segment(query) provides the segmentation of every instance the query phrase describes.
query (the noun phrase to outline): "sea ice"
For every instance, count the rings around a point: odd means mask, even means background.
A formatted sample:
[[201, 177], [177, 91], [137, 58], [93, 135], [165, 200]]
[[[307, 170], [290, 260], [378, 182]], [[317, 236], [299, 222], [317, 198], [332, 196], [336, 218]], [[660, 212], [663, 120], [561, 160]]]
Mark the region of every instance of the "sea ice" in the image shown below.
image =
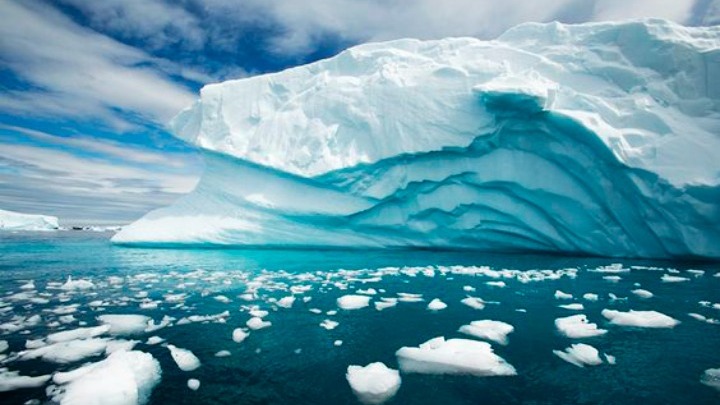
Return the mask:
[[700, 382], [703, 384], [716, 389], [716, 390], [720, 391], [720, 368], [711, 369], [713, 368], [704, 371], [703, 375], [701, 377]]
[[336, 328], [339, 324], [338, 322], [327, 319], [324, 319], [320, 324], [321, 327], [327, 330], [332, 330]]
[[370, 301], [370, 297], [361, 295], [346, 295], [337, 299], [337, 304], [339, 308], [346, 310], [354, 310], [363, 308], [368, 306]]
[[625, 312], [607, 309], [604, 309], [601, 314], [613, 324], [623, 326], [628, 326], [648, 328], [671, 328], [679, 324], [679, 321], [657, 311], [638, 311], [632, 310]]
[[436, 337], [416, 347], [403, 347], [396, 352], [400, 369], [406, 373], [441, 374], [466, 374], [478, 376], [507, 376], [516, 374], [515, 368], [493, 352], [491, 345], [486, 342], [464, 339], [452, 339], [446, 340], [442, 337]]
[[145, 332], [151, 319], [150, 317], [142, 315], [128, 314], [114, 314], [110, 315], [101, 315], [96, 318], [102, 323], [110, 326], [109, 334], [113, 335], [119, 335], [121, 336], [141, 334]]
[[172, 357], [175, 362], [179, 368], [183, 371], [192, 371], [200, 367], [201, 363], [199, 359], [189, 350], [177, 347], [171, 344], [167, 345]]
[[559, 305], [559, 307], [564, 309], [581, 311], [584, 310], [584, 307], [582, 303], [573, 303], [569, 304]]
[[564, 293], [563, 291], [557, 290], [556, 290], [554, 294], [554, 297], [557, 299], [562, 299], [564, 300], [569, 299], [573, 299], [573, 295], [572, 294]]
[[582, 343], [574, 344], [562, 351], [558, 350], [553, 350], [553, 353], [562, 359], [576, 366], [581, 367], [588, 365], [592, 366], [602, 364], [602, 360], [599, 356], [598, 350], [592, 346]]
[[632, 293], [641, 298], [643, 298], [645, 299], [653, 297], [654, 294], [651, 292], [647, 290], [643, 289], [634, 289], [636, 290], [632, 290]]
[[232, 340], [237, 343], [241, 343], [243, 341], [249, 336], [249, 333], [245, 332], [242, 328], [237, 328], [233, 330], [232, 336]]
[[400, 374], [397, 370], [391, 369], [381, 362], [368, 364], [364, 367], [356, 365], [352, 365], [347, 368], [346, 377], [351, 388], [360, 401], [365, 404], [380, 404], [385, 402], [394, 396], [400, 388], [401, 382]]
[[490, 340], [498, 343], [502, 345], [507, 345], [508, 343], [507, 335], [514, 331], [514, 327], [511, 325], [504, 322], [491, 320], [480, 320], [478, 321], [473, 321], [468, 325], [461, 326], [458, 331], [478, 338]]
[[273, 324], [269, 321], [265, 321], [261, 318], [257, 317], [252, 317], [246, 322], [246, 326], [252, 330], [257, 330], [269, 327]]
[[447, 304], [443, 302], [439, 299], [435, 298], [428, 304], [427, 309], [431, 311], [438, 311], [447, 308]]
[[45, 375], [32, 377], [20, 375], [18, 371], [9, 371], [3, 368], [0, 368], [0, 392], [6, 392], [24, 388], [33, 388], [42, 386], [52, 377], [49, 375]]
[[598, 336], [605, 334], [608, 330], [599, 329], [595, 323], [590, 323], [588, 320], [586, 315], [580, 314], [555, 319], [555, 325], [559, 332], [569, 338], [582, 338]]
[[199, 389], [200, 385], [200, 381], [198, 379], [194, 379], [190, 378], [192, 379], [188, 379], [187, 383], [187, 387], [192, 390], [195, 391], [196, 391]]

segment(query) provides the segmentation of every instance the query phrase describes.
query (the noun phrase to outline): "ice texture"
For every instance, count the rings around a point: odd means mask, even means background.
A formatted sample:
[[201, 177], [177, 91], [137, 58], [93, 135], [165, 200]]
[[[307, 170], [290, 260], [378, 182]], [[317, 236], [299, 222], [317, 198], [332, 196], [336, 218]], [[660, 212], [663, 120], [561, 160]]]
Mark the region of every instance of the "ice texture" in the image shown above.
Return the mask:
[[363, 308], [368, 306], [370, 301], [370, 297], [361, 295], [345, 295], [337, 299], [337, 304], [339, 308], [346, 310], [354, 310]]
[[586, 365], [590, 365], [592, 366], [602, 364], [602, 360], [599, 356], [598, 350], [592, 346], [580, 343], [581, 344], [574, 344], [562, 351], [558, 350], [553, 350], [553, 353], [562, 359], [574, 365], [582, 368]]
[[720, 160], [720, 65], [714, 62], [720, 47], [720, 27], [684, 27], [662, 19], [577, 25], [523, 23], [490, 42], [468, 37], [426, 41], [408, 39], [359, 45], [325, 60], [279, 72], [204, 86], [197, 102], [179, 114], [169, 125], [177, 137], [201, 149], [207, 168], [196, 189], [170, 206], [153, 211], [113, 236], [114, 243], [141, 245], [218, 245], [401, 247], [443, 247], [514, 251], [537, 251], [633, 257], [720, 257], [720, 178], [717, 174]]
[[48, 231], [60, 229], [59, 228], [58, 218], [53, 216], [21, 213], [17, 212], [0, 209], [0, 231], [6, 230], [11, 231]]
[[559, 332], [569, 338], [584, 338], [604, 335], [608, 331], [603, 329], [599, 329], [595, 323], [589, 322], [586, 315], [581, 314], [555, 319], [555, 325]]
[[183, 371], [193, 371], [201, 366], [200, 360], [196, 357], [192, 351], [174, 346], [175, 345], [169, 345], [167, 346], [170, 351], [171, 356], [179, 368]]
[[473, 321], [468, 325], [461, 326], [458, 331], [478, 338], [490, 340], [503, 345], [507, 345], [508, 342], [507, 335], [514, 331], [514, 327], [511, 325], [504, 322], [491, 320], [482, 320], [478, 321]]
[[400, 388], [401, 382], [400, 374], [397, 370], [391, 369], [381, 362], [376, 362], [364, 366], [352, 365], [347, 368], [346, 377], [351, 388], [360, 401], [365, 404], [380, 404], [385, 402], [394, 396]]
[[656, 311], [639, 311], [631, 310], [627, 312], [618, 311], [616, 310], [604, 309], [601, 314], [610, 321], [610, 323], [622, 326], [628, 326], [648, 328], [672, 328], [681, 322], [669, 316]]

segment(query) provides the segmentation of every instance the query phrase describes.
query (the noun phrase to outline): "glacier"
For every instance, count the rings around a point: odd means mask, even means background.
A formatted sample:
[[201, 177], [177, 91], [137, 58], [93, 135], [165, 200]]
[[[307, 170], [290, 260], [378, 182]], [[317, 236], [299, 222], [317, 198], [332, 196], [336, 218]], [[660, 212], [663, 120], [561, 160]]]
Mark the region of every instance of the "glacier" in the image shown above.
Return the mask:
[[55, 230], [59, 229], [58, 218], [53, 216], [32, 214], [21, 213], [13, 211], [5, 210], [0, 209], [0, 231], [40, 231]]
[[514, 27], [496, 39], [452, 38], [429, 41], [407, 39], [359, 45], [328, 59], [282, 71], [204, 86], [197, 102], [178, 114], [169, 125], [176, 137], [198, 147], [207, 167], [195, 190], [170, 206], [150, 212], [112, 237], [115, 244], [142, 246], [225, 246], [471, 249], [510, 252], [545, 252], [607, 256], [663, 258], [682, 257], [720, 258], [720, 27], [686, 27], [664, 20], [648, 20], [570, 25], [529, 23]]

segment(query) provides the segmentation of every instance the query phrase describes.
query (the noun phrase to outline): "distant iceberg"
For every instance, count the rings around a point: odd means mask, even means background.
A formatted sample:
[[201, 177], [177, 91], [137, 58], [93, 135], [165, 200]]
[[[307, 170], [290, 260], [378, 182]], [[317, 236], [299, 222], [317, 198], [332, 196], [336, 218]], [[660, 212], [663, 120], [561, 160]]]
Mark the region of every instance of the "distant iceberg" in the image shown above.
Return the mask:
[[630, 257], [720, 257], [720, 27], [688, 28], [661, 19], [617, 23], [561, 24], [522, 24], [490, 42], [466, 37], [423, 42], [409, 39], [360, 45], [325, 60], [281, 72], [205, 86], [198, 101], [175, 118], [170, 125], [177, 137], [201, 148], [206, 164], [204, 176], [194, 191], [168, 207], [156, 210], [116, 234], [113, 242], [132, 245], [196, 245], [468, 248], [481, 250], [554, 252]]
[[6, 230], [15, 231], [38, 231], [55, 230], [59, 229], [58, 218], [53, 216], [28, 214], [5, 210], [0, 209], [0, 231]]

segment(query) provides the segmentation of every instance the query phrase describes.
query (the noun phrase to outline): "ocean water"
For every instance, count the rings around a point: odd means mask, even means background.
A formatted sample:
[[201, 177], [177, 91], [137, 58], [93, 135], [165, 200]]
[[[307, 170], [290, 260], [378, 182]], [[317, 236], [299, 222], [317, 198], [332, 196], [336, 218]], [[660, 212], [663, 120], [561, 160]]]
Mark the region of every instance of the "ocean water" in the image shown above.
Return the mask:
[[[149, 397], [150, 404], [358, 404], [345, 378], [346, 367], [380, 361], [393, 369], [399, 366], [394, 353], [403, 346], [416, 346], [434, 337], [474, 339], [456, 331], [460, 326], [482, 319], [500, 320], [515, 326], [507, 345], [492, 343], [495, 352], [516, 368], [517, 376], [491, 377], [452, 375], [401, 374], [402, 384], [391, 404], [638, 404], [719, 404], [720, 392], [700, 382], [704, 370], [720, 367], [720, 325], [691, 318], [689, 312], [720, 320], [720, 308], [711, 307], [720, 300], [720, 264], [542, 256], [504, 255], [464, 252], [407, 251], [197, 250], [124, 248], [110, 245], [105, 233], [63, 232], [0, 235], [0, 339], [10, 343], [1, 366], [28, 376], [46, 375], [103, 359], [102, 355], [67, 364], [18, 357], [28, 339], [40, 339], [53, 332], [100, 324], [96, 317], [105, 314], [143, 314], [159, 322], [165, 315], [175, 319], [171, 325], [150, 333], [115, 338], [139, 340], [133, 349], [152, 354], [161, 364], [162, 378]], [[681, 321], [675, 328], [641, 328], [612, 325], [600, 314], [605, 308], [619, 310], [656, 310]], [[616, 358], [616, 363], [580, 368], [562, 360], [552, 352], [564, 349], [574, 343], [587, 343]], [[572, 340], [558, 333], [554, 319], [581, 313], [608, 331], [604, 336]], [[203, 363], [196, 371], [180, 371], [165, 346], [144, 343], [152, 334], [162, 337], [166, 342], [192, 351]], [[254, 331], [240, 344], [232, 341], [232, 330], [245, 326], [252, 304], [269, 311], [270, 328]], [[1, 404], [21, 404], [33, 399], [45, 404], [50, 382], [40, 387], [0, 392]], [[370, 288], [377, 290], [368, 307], [352, 311], [337, 309], [336, 298]], [[397, 297], [397, 293], [422, 294], [424, 302], [402, 302], [378, 312], [372, 304], [382, 297]], [[74, 280], [88, 280], [93, 287], [80, 290], [61, 289], [70, 274]], [[482, 311], [465, 306], [459, 301], [469, 295], [482, 298], [487, 303]], [[275, 300], [291, 295], [290, 287], [296, 286], [296, 299], [291, 308], [277, 307]], [[428, 302], [437, 297], [449, 306], [435, 313], [426, 309]], [[206, 322], [180, 321], [193, 315], [220, 315]], [[639, 286], [655, 294], [644, 300], [630, 292]], [[325, 318], [340, 322], [336, 329], [327, 330], [318, 326]], [[573, 312], [557, 305], [582, 302], [585, 310]], [[620, 262], [622, 270], [613, 273], [596, 269]], [[197, 392], [186, 388], [189, 377], [201, 380]], [[681, 282], [662, 282], [663, 274], [689, 279]], [[568, 301], [555, 298], [556, 289], [575, 296]], [[256, 298], [245, 300], [248, 287], [257, 286]], [[596, 302], [581, 298], [585, 293], [599, 294]], [[487, 281], [505, 281], [505, 287], [486, 285]], [[220, 349], [232, 352], [230, 357], [215, 357]], [[40, 315], [40, 323], [23, 322], [34, 315]], [[141, 303], [156, 302], [157, 308], [141, 308]]]

